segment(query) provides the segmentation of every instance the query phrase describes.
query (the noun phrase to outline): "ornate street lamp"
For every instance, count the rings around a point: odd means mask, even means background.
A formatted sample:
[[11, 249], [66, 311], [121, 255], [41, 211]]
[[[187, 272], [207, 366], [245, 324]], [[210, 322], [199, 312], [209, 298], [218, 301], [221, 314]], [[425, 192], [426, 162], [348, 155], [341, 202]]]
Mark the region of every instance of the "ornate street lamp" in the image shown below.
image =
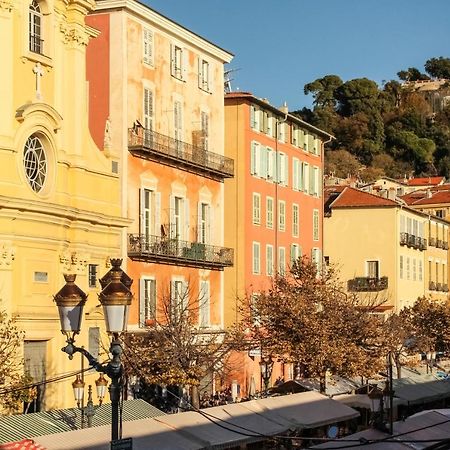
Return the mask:
[[268, 392], [271, 377], [274, 363], [271, 356], [269, 355], [270, 356], [266, 357], [261, 356], [261, 359], [259, 363], [260, 365], [261, 376], [264, 382], [264, 388], [266, 397], [267, 395], [267, 390]]
[[[66, 285], [53, 297], [58, 307], [62, 333], [66, 336], [67, 345], [62, 349], [72, 360], [74, 353], [80, 353], [88, 359], [90, 366], [99, 372], [104, 373], [111, 379], [110, 392], [112, 412], [112, 425], [111, 438], [113, 442], [119, 439], [119, 406], [122, 387], [122, 379], [123, 369], [121, 361], [122, 348], [119, 337], [120, 333], [126, 330], [129, 306], [132, 302], [133, 296], [130, 290], [132, 280], [121, 268], [122, 259], [111, 259], [112, 268], [101, 280], [102, 290], [99, 295], [99, 301], [103, 307], [106, 330], [112, 337], [109, 351], [112, 357], [106, 364], [102, 364], [85, 349], [75, 345], [75, 336], [80, 332], [83, 309], [87, 296], [75, 283], [76, 275], [65, 275]], [[96, 382], [97, 392], [100, 392], [99, 398], [104, 399], [106, 387], [106, 381], [102, 376]], [[79, 395], [82, 389], [77, 380], [72, 385]]]

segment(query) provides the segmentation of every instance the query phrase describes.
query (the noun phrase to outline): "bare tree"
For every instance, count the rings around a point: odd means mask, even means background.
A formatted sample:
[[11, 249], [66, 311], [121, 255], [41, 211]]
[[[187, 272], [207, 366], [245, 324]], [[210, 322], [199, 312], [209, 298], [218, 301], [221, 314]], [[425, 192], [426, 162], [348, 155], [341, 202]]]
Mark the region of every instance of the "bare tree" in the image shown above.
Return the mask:
[[304, 376], [319, 378], [321, 385], [321, 391], [325, 392], [326, 372], [343, 376], [369, 376], [381, 369], [383, 365], [380, 337], [380, 321], [371, 313], [381, 303], [378, 299], [363, 303], [355, 296], [345, 294], [333, 268], [318, 274], [316, 265], [306, 258], [301, 258], [293, 266], [289, 274], [275, 278], [272, 286], [268, 291], [249, 296], [244, 302], [240, 311], [243, 319], [237, 331], [242, 337], [243, 347], [261, 346], [274, 357], [281, 361], [294, 363], [300, 367]]
[[21, 406], [22, 401], [30, 402], [36, 397], [36, 389], [31, 386], [24, 389], [23, 386], [28, 386], [31, 381], [31, 377], [24, 373], [24, 367], [20, 352], [23, 342], [23, 333], [16, 326], [14, 319], [10, 318], [5, 311], [0, 310], [0, 403], [5, 413], [17, 412]]
[[172, 386], [176, 385], [188, 387], [191, 392], [191, 402], [195, 407], [199, 407], [199, 395], [198, 388], [202, 380], [226, 369], [228, 355], [231, 349], [229, 334], [223, 330], [199, 324], [199, 315], [203, 302], [208, 302], [201, 293], [195, 296], [189, 282], [180, 289], [171, 292], [167, 288], [158, 302], [158, 308], [154, 311], [152, 325], [141, 332], [127, 334], [125, 354], [131, 364], [127, 364], [130, 374], [139, 377], [144, 383], [151, 384]]

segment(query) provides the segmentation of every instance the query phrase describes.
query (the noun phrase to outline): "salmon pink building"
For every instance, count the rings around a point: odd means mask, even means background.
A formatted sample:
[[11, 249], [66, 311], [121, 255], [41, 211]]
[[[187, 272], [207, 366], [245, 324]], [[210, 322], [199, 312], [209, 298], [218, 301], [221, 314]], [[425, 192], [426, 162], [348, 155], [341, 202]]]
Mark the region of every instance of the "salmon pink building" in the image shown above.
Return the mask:
[[[236, 299], [245, 295], [255, 295], [269, 287], [274, 276], [288, 271], [293, 261], [305, 254], [320, 266], [322, 259], [323, 233], [323, 199], [322, 195], [324, 152], [324, 144], [333, 138], [328, 134], [288, 113], [287, 106], [279, 108], [273, 106], [266, 100], [244, 92], [233, 92], [225, 95], [225, 143], [226, 155], [235, 161], [235, 177], [227, 186], [225, 201], [227, 224], [225, 231], [225, 243], [236, 250], [235, 265], [225, 271], [226, 323], [230, 324], [238, 319]], [[253, 377], [258, 386], [260, 356], [256, 353], [244, 363], [240, 383], [245, 394]], [[286, 377], [293, 377], [291, 368], [278, 367], [278, 374]]]
[[117, 163], [117, 170], [122, 176], [122, 206], [126, 216], [133, 221], [122, 241], [128, 258], [126, 271], [134, 280], [133, 287], [136, 301], [131, 307], [128, 329], [137, 331], [153, 325], [160, 317], [160, 306], [167, 301], [184, 308], [187, 301], [196, 303], [199, 329], [223, 329], [223, 305], [224, 267], [233, 265], [233, 250], [224, 246], [224, 181], [234, 175], [233, 159], [224, 156], [224, 108], [223, 104], [224, 64], [231, 60], [231, 54], [135, 0], [98, 0], [95, 12], [88, 17], [88, 24], [101, 34], [89, 44], [87, 71], [90, 95], [90, 126], [95, 140]]

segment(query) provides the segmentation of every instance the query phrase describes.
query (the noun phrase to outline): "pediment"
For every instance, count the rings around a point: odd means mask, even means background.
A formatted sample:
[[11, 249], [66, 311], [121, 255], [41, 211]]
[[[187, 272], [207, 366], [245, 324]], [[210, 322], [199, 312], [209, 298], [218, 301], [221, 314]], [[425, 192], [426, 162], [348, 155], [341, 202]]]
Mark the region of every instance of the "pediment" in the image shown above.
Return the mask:
[[61, 128], [61, 126], [63, 119], [61, 115], [51, 106], [45, 103], [30, 103], [23, 105], [16, 110], [16, 119], [21, 123], [27, 119], [35, 116], [44, 115], [47, 119], [52, 125], [52, 129], [55, 131]]

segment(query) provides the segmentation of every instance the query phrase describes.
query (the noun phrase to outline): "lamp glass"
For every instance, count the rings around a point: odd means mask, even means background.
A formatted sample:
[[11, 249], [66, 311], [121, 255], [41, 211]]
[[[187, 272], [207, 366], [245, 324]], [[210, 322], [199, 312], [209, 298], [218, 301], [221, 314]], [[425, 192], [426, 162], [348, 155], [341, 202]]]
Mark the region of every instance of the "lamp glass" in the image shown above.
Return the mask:
[[102, 376], [104, 375], [100, 375], [99, 379], [95, 380], [96, 386], [97, 396], [100, 402], [102, 402], [106, 394], [107, 388], [107, 380]]
[[74, 396], [75, 400], [77, 403], [81, 402], [84, 396], [84, 388], [85, 384], [81, 379], [79, 375], [77, 375], [75, 381], [72, 383]]
[[125, 305], [115, 304], [113, 305], [109, 304], [105, 305], [104, 303], [103, 307], [104, 315], [105, 319], [106, 331], [110, 333], [120, 333], [126, 331], [128, 316], [129, 305]]
[[81, 326], [83, 307], [84, 305], [81, 304], [73, 306], [66, 306], [58, 305], [58, 310], [60, 319], [61, 329], [62, 332], [72, 332], [79, 333]]

